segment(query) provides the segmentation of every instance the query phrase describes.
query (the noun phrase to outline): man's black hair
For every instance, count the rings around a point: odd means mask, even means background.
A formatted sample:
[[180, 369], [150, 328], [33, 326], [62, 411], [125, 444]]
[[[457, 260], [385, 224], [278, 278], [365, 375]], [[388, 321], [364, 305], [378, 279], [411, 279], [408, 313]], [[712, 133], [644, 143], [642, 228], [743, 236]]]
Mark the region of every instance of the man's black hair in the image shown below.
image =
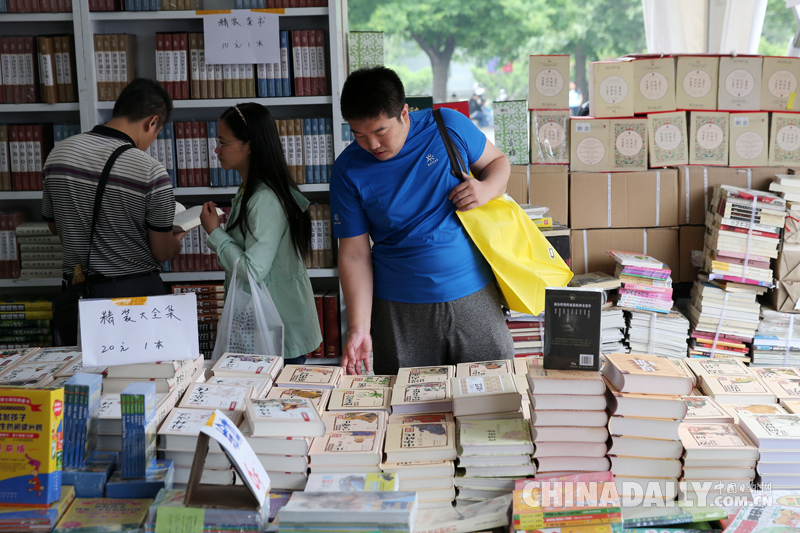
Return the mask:
[[163, 126], [170, 118], [173, 108], [172, 100], [166, 90], [155, 80], [143, 78], [135, 78], [122, 91], [116, 101], [113, 109], [112, 118], [125, 118], [133, 123], [154, 115], [158, 115], [158, 127]]
[[342, 115], [345, 120], [369, 120], [383, 117], [399, 119], [405, 102], [405, 92], [402, 82], [397, 74], [389, 68], [380, 66], [376, 67], [360, 69], [350, 74], [344, 84], [341, 95], [340, 104]]

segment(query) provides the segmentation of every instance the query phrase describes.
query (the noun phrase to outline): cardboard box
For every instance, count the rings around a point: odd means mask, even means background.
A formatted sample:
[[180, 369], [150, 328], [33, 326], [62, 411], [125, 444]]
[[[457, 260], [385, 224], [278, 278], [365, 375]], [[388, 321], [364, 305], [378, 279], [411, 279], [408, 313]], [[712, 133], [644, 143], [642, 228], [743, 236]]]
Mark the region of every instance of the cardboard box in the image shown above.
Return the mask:
[[510, 177], [507, 186], [506, 193], [514, 199], [517, 203], [521, 205], [529, 203], [528, 186], [528, 171], [529, 165], [511, 165]]
[[702, 268], [693, 265], [693, 255], [699, 255], [701, 264], [704, 245], [704, 239], [706, 231], [706, 227], [703, 225], [699, 226], [680, 226], [679, 233], [679, 261], [677, 271], [673, 270], [672, 277], [674, 282], [693, 282]]
[[768, 154], [769, 132], [769, 112], [736, 112], [730, 114], [729, 126], [730, 130], [730, 144], [729, 165], [733, 167], [754, 166], [766, 166], [769, 162]]
[[694, 111], [690, 113], [690, 123], [689, 127], [690, 137], [690, 164], [721, 166], [728, 166], [729, 130], [729, 113], [725, 112]]
[[629, 117], [634, 115], [634, 100], [635, 96], [634, 83], [634, 70], [632, 61], [604, 61], [602, 62], [590, 62], [589, 67], [589, 88], [590, 116], [597, 118]]
[[570, 115], [569, 110], [533, 110], [531, 114], [531, 121], [530, 136], [531, 144], [530, 151], [532, 164], [568, 164], [570, 157], [569, 141]]
[[573, 117], [570, 121], [570, 171], [605, 172], [610, 171], [608, 148], [610, 135], [609, 130], [609, 121], [605, 119], [581, 118]]
[[530, 55], [529, 60], [529, 90], [528, 105], [529, 109], [556, 110], [569, 110], [570, 55]]
[[613, 119], [609, 121], [609, 170], [614, 171], [644, 171], [648, 169], [648, 153], [647, 118], [626, 118], [624, 119]]
[[648, 142], [650, 153], [650, 164], [652, 168], [683, 165], [688, 164], [689, 158], [686, 112], [674, 112], [652, 113], [648, 115]]
[[654, 57], [633, 60], [634, 69], [634, 84], [635, 88], [634, 101], [634, 114], [641, 114], [664, 111], [676, 111], [675, 84], [675, 57]]
[[769, 165], [800, 166], [800, 114], [794, 113], [772, 113], [770, 129], [769, 158]]
[[611, 173], [571, 173], [570, 178], [570, 206], [571, 214], [570, 225], [571, 229], [674, 226], [678, 225], [678, 193], [677, 172], [674, 168], [639, 172]]
[[652, 228], [572, 230], [571, 237], [572, 269], [575, 274], [583, 274], [589, 272], [600, 271], [613, 274], [617, 263], [607, 255], [606, 250], [622, 250], [647, 254], [665, 263], [672, 268], [678, 264], [679, 244], [679, 232], [678, 227], [672, 228]]
[[719, 56], [678, 56], [676, 67], [676, 108], [687, 110], [717, 110], [717, 95], [719, 64]]
[[787, 169], [779, 167], [737, 168], [690, 166], [683, 166], [678, 168], [678, 219], [680, 224], [697, 225], [705, 223], [705, 214], [714, 186], [723, 184], [743, 188], [767, 191], [773, 176], [777, 173], [784, 173]]
[[[760, 109], [764, 111], [787, 111], [788, 100], [792, 94], [797, 92], [800, 76], [800, 58], [796, 57], [772, 56], [763, 57], [763, 62]], [[798, 109], [798, 105], [794, 105], [794, 110]]]
[[784, 244], [781, 251], [776, 261], [776, 267], [774, 271], [775, 278], [782, 282], [800, 282], [800, 244]]
[[528, 164], [530, 160], [528, 133], [528, 111], [524, 100], [498, 102], [494, 103], [494, 121], [495, 145], [504, 152], [512, 164]]
[[548, 215], [556, 222], [567, 224], [569, 217], [568, 170], [566, 165], [528, 165], [527, 169], [529, 173], [529, 203], [539, 205], [545, 205], [549, 207]]
[[777, 311], [786, 312], [791, 312], [800, 310], [800, 282], [779, 281], [776, 287], [771, 291], [773, 305]]
[[720, 58], [719, 77], [718, 110], [759, 111], [761, 102], [761, 79], [763, 67], [762, 56], [724, 56]]

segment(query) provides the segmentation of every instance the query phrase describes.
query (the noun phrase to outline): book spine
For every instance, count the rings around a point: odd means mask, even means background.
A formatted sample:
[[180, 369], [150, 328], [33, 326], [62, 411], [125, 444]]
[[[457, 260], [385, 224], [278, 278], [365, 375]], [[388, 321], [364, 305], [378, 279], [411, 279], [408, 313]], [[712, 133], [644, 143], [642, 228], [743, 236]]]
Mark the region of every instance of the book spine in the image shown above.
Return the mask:
[[314, 183], [313, 164], [313, 144], [311, 119], [302, 119], [303, 152], [304, 154], [303, 164], [305, 165], [304, 178], [305, 183]]
[[209, 88], [208, 67], [205, 62], [204, 43], [204, 33], [196, 33], [197, 47], [196, 54], [197, 52], [198, 72], [199, 80], [198, 84], [199, 88], [199, 98], [204, 99], [209, 98]]
[[291, 90], [291, 72], [289, 58], [290, 58], [289, 41], [289, 31], [280, 31], [280, 75], [275, 71], [276, 83], [276, 96], [280, 96], [287, 97], [292, 95]]
[[294, 84], [294, 94], [297, 96], [305, 96], [305, 85], [303, 79], [303, 49], [302, 47], [300, 31], [291, 31], [293, 62]]
[[333, 291], [326, 293], [323, 299], [324, 327], [325, 357], [330, 358], [338, 358], [340, 354], [339, 341], [339, 320], [338, 293]]
[[325, 33], [324, 30], [312, 30], [310, 31], [316, 34], [317, 60], [317, 95], [324, 95], [328, 94], [327, 85], [328, 85], [325, 65], [326, 57]]
[[320, 331], [323, 337], [323, 340], [320, 344], [310, 355], [313, 358], [323, 358], [325, 355], [325, 344], [324, 325], [323, 302], [324, 292], [316, 292], [314, 296], [314, 300], [319, 323]]
[[186, 157], [185, 150], [184, 127], [184, 122], [175, 122], [175, 140], [177, 160], [177, 179], [179, 187], [187, 187], [188, 185], [186, 173]]

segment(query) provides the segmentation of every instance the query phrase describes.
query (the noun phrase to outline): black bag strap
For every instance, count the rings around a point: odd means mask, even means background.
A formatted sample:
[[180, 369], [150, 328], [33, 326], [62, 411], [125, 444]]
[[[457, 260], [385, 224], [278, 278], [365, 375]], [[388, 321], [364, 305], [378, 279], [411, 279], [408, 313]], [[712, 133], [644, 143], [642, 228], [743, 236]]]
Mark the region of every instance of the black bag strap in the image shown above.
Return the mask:
[[456, 148], [446, 128], [440, 109], [438, 108], [433, 110], [433, 115], [446, 149], [450, 163], [452, 173], [460, 180], [463, 179], [462, 172], [469, 174], [469, 169], [464, 163], [460, 153]]
[[126, 143], [115, 149], [109, 157], [103, 169], [100, 177], [98, 183], [95, 196], [93, 211], [91, 227], [89, 238], [89, 247], [87, 255], [86, 270], [85, 276], [88, 276], [89, 272], [91, 252], [93, 245], [93, 239], [98, 219], [103, 196], [113, 165], [121, 154], [128, 149], [135, 148], [134, 144]]

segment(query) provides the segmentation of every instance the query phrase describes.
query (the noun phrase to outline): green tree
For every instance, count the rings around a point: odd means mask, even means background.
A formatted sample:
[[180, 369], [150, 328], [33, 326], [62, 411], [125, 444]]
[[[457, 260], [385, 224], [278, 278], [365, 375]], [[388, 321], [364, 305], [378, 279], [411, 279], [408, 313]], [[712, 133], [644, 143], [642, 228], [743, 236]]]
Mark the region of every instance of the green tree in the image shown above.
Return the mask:
[[769, 0], [760, 42], [758, 52], [765, 55], [785, 55], [790, 41], [794, 36], [797, 29], [795, 19], [790, 10], [785, 6], [785, 0]]

